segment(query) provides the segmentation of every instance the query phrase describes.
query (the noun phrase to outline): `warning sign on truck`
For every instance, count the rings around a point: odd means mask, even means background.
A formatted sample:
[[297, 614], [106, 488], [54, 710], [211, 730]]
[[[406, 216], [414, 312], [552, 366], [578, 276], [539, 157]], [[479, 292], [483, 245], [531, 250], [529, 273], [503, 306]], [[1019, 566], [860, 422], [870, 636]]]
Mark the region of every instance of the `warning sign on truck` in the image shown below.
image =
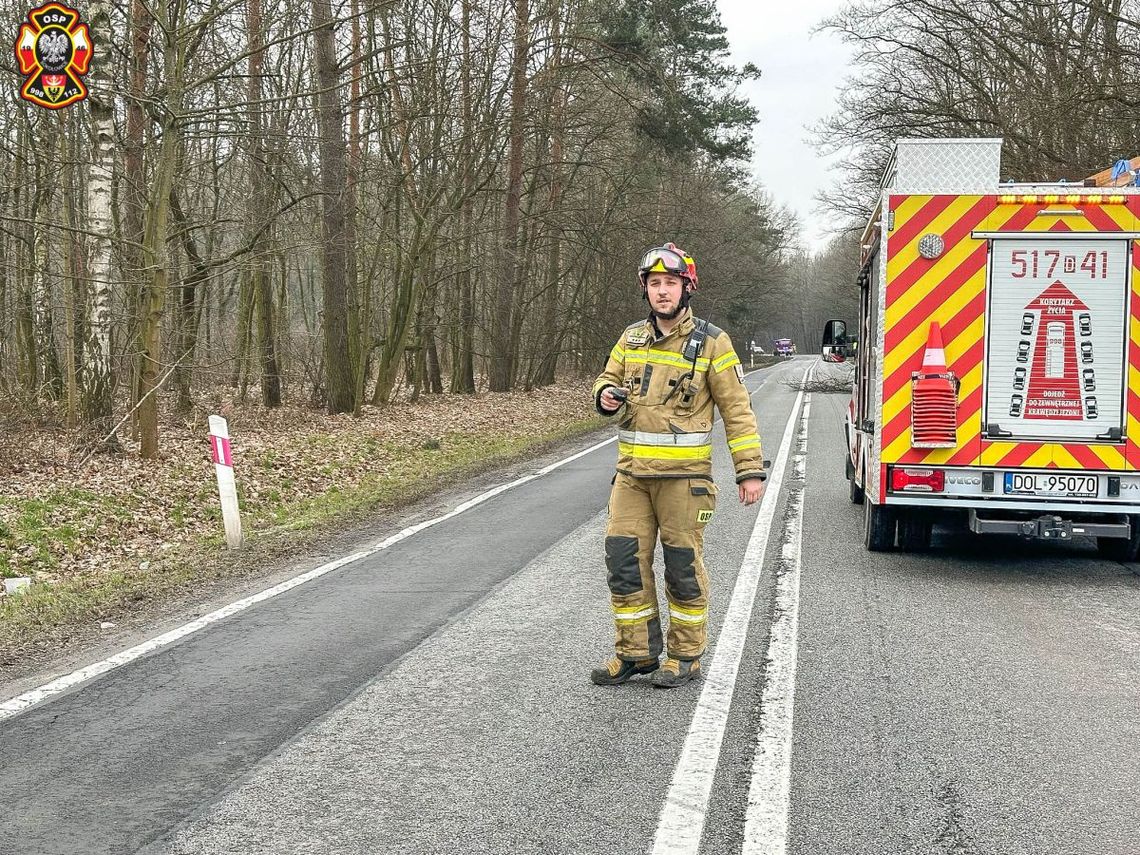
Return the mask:
[[1052, 234], [1045, 236], [1016, 236], [992, 240], [986, 360], [986, 424], [1002, 438], [1086, 441], [1119, 441], [1123, 431], [1123, 396], [1125, 376], [1125, 335], [1128, 312], [1128, 240], [1094, 239]]
[[1065, 419], [1081, 420], [1082, 414], [1074, 315], [1079, 311], [1089, 318], [1088, 307], [1058, 280], [1025, 307], [1039, 319], [1033, 350], [1034, 357], [1029, 376], [1029, 389], [1024, 418]]

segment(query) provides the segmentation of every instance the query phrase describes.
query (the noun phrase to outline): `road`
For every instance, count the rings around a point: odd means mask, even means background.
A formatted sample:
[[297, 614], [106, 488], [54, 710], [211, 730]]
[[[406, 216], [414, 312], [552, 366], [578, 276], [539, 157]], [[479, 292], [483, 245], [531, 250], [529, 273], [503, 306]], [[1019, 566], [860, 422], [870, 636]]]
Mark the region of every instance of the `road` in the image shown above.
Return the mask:
[[[461, 512], [378, 550], [378, 544], [413, 520], [393, 520], [366, 555], [0, 720], [0, 851], [6, 855], [134, 853], [736, 853], [1130, 853], [1140, 853], [1140, 582], [1136, 567], [1099, 560], [1090, 540], [1049, 547], [938, 529], [931, 554], [867, 553], [861, 548], [861, 511], [849, 503], [842, 465], [842, 395], [799, 393], [788, 384], [818, 362], [804, 357], [747, 375], [776, 489], [757, 507], [738, 504], [722, 433], [713, 458], [721, 495], [705, 548], [714, 587], [705, 681], [666, 693], [639, 679], [616, 689], [591, 686], [587, 672], [608, 655], [611, 632], [602, 558], [605, 507], [616, 449], [610, 442], [462, 511], [468, 490], [443, 501]], [[547, 463], [583, 451], [602, 437], [564, 448]]]

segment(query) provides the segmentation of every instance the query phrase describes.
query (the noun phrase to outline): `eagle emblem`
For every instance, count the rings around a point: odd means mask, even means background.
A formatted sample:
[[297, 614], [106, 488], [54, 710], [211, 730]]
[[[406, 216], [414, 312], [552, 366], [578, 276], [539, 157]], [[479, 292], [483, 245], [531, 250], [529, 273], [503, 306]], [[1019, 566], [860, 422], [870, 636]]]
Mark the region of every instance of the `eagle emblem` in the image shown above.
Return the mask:
[[65, 67], [69, 52], [70, 42], [66, 33], [57, 29], [51, 29], [42, 33], [36, 45], [42, 65], [46, 70], [60, 70]]

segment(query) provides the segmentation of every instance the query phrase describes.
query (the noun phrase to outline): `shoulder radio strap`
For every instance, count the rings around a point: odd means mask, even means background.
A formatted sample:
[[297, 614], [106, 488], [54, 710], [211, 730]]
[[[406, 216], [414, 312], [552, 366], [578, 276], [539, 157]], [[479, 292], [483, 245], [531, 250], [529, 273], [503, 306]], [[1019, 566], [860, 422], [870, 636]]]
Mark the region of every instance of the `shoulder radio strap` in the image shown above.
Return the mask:
[[690, 368], [686, 374], [679, 378], [676, 384], [670, 389], [663, 402], [668, 402], [676, 391], [685, 383], [695, 376], [697, 361], [703, 349], [707, 336], [709, 321], [701, 319], [695, 324], [686, 341], [682, 351], [683, 358], [690, 360]]

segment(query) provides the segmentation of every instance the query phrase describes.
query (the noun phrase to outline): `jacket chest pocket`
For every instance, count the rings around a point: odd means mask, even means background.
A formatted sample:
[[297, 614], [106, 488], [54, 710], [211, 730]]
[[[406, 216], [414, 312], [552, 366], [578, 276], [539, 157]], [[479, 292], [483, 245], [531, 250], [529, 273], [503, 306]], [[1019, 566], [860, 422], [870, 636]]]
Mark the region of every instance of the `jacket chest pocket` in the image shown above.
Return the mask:
[[638, 364], [627, 365], [624, 377], [625, 384], [632, 396], [639, 398], [641, 403], [649, 405], [655, 405], [661, 402], [667, 389], [671, 368], [660, 364], [646, 362]]
[[[644, 354], [633, 350], [632, 354], [633, 358], [627, 360], [624, 366], [623, 384], [629, 391], [631, 396], [642, 397], [652, 375], [651, 366], [644, 358]], [[643, 357], [638, 360], [638, 356]]]

